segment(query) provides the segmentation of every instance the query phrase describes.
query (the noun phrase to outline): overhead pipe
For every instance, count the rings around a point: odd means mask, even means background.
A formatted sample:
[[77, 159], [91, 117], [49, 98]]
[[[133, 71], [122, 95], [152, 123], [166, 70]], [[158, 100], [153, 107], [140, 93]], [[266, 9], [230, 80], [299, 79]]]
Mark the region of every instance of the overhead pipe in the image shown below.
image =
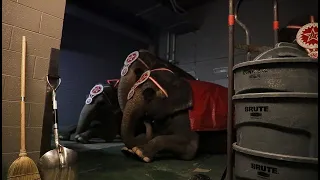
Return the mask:
[[233, 178], [233, 166], [234, 162], [233, 157], [233, 146], [232, 148], [233, 140], [233, 103], [232, 98], [234, 91], [234, 75], [232, 70], [234, 65], [234, 25], [235, 21], [234, 8], [234, 0], [229, 0], [229, 5], [228, 26], [228, 35], [229, 35], [228, 39], [229, 43], [228, 52], [228, 103], [227, 127], [227, 168], [226, 179], [228, 180], [232, 180]]

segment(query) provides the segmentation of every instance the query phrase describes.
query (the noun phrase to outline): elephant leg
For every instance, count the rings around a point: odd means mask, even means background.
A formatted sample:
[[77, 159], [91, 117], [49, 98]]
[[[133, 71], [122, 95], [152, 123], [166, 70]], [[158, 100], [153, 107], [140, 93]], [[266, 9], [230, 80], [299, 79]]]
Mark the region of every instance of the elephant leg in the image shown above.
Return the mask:
[[60, 129], [59, 138], [61, 140], [69, 141], [71, 136], [71, 134], [75, 133], [77, 126], [78, 125], [72, 125], [64, 129]]
[[151, 162], [151, 161], [156, 154], [161, 151], [167, 151], [177, 155], [180, 159], [186, 160], [190, 160], [194, 158], [196, 154], [198, 147], [198, 139], [199, 139], [197, 134], [193, 132], [191, 132], [191, 136], [186, 136], [182, 134], [168, 135], [157, 136], [147, 143], [147, 144], [139, 146], [132, 148], [133, 152], [138, 156], [145, 162]]
[[[148, 140], [148, 135], [146, 134], [141, 134], [135, 137], [137, 140], [137, 142], [140, 142], [135, 146], [140, 146], [148, 143], [149, 139]], [[128, 147], [123, 147], [121, 150], [122, 153], [129, 157], [133, 157], [131, 156], [135, 154], [132, 149], [126, 148]]]
[[[135, 137], [138, 143], [138, 144], [135, 145], [137, 146], [142, 145], [147, 143], [152, 139], [154, 131], [153, 133], [152, 128], [152, 127], [150, 123], [146, 122], [144, 122], [145, 129], [145, 133], [142, 133]], [[126, 147], [124, 147], [121, 149], [122, 153], [123, 153], [127, 156], [131, 156], [135, 153], [132, 151], [133, 150]]]
[[94, 130], [95, 129], [88, 129], [88, 130], [82, 133], [75, 136], [75, 141], [85, 144], [88, 144], [90, 139], [93, 138]]

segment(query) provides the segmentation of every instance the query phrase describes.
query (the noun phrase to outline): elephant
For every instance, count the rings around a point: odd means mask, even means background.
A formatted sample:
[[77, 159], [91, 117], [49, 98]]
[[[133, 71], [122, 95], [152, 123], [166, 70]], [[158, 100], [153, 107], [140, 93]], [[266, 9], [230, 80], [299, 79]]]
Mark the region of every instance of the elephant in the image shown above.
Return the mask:
[[111, 82], [109, 81], [105, 84], [100, 83], [96, 84], [90, 91], [90, 93], [87, 97], [86, 101], [81, 111], [79, 118], [78, 124], [70, 127], [63, 133], [58, 137], [62, 140], [70, 140], [70, 135], [75, 133], [75, 141], [82, 143], [89, 143], [90, 138], [100, 138], [108, 142], [109, 141], [113, 140], [120, 131], [120, 127], [122, 115], [122, 111], [120, 109], [117, 98], [117, 87], [118, 81]]
[[[156, 67], [162, 65], [171, 69], [176, 73], [188, 79], [196, 79], [186, 72], [166, 61], [160, 59], [156, 57], [149, 52], [145, 50], [140, 50], [140, 61], [133, 62], [125, 77], [123, 77], [112, 86], [108, 85], [104, 85], [103, 93], [97, 95], [93, 98], [93, 102], [89, 104], [85, 104], [80, 114], [77, 129], [75, 125], [68, 128], [67, 132], [60, 135], [60, 139], [65, 140], [70, 140], [70, 134], [76, 133], [75, 140], [82, 143], [88, 143], [90, 139], [94, 137], [98, 137], [103, 139], [109, 141], [114, 138], [116, 134], [120, 134], [120, 127], [122, 118], [121, 105], [119, 109], [119, 104], [117, 97], [117, 91], [122, 90], [122, 92], [126, 92], [126, 87], [120, 86], [124, 82], [133, 82], [132, 85], [133, 85], [138, 77], [148, 68], [145, 67]], [[148, 127], [148, 123], [151, 124], [152, 120], [143, 119], [144, 123], [141, 123], [137, 128], [140, 130], [136, 132], [142, 132], [141, 137], [145, 138], [145, 133]], [[118, 127], [116, 128], [110, 128], [112, 127]], [[94, 118], [96, 120], [91, 120]], [[111, 101], [107, 100], [110, 99]]]
[[[127, 95], [127, 101], [123, 111], [123, 115], [121, 127], [121, 137], [127, 149], [131, 149], [131, 151], [145, 162], [151, 162], [158, 153], [164, 152], [170, 152], [181, 160], [191, 160], [199, 153], [226, 153], [227, 100], [228, 96], [227, 92], [227, 88], [216, 84], [195, 80], [189, 80], [178, 75], [166, 68], [157, 68], [145, 71], [131, 89]], [[143, 139], [135, 137], [135, 127], [136, 123], [140, 123], [140, 117], [143, 116], [153, 119], [151, 140], [147, 139]]]
[[[195, 78], [191, 75], [173, 64], [158, 57], [146, 50], [140, 49], [129, 54], [124, 62], [124, 65], [121, 71], [121, 77], [119, 81], [118, 90], [118, 100], [121, 110], [123, 111], [127, 101], [126, 97], [130, 90], [130, 89], [145, 71], [156, 68], [165, 68], [169, 69], [174, 72], [179, 77], [191, 80], [195, 80]], [[142, 135], [137, 138], [142, 142], [146, 142], [148, 140]], [[130, 148], [124, 147], [122, 152], [126, 153], [126, 151], [132, 152]], [[149, 122], [153, 122], [150, 119]]]
[[121, 110], [123, 110], [125, 105], [127, 101], [126, 96], [130, 90], [130, 89], [134, 84], [146, 70], [148, 70], [161, 67], [169, 69], [174, 72], [180, 77], [187, 78], [185, 79], [195, 80], [195, 78], [191, 75], [168, 61], [166, 61], [154, 55], [148, 51], [143, 49], [139, 49], [141, 50], [135, 51], [133, 52], [128, 55], [124, 63], [124, 65], [121, 71], [121, 76], [118, 87], [118, 99]]
[[[60, 134], [59, 138], [62, 140], [70, 140], [71, 134], [75, 133], [75, 141], [86, 144], [92, 138], [99, 138], [104, 140], [107, 142], [114, 140], [116, 136], [120, 134], [120, 128], [122, 117], [122, 112], [120, 109], [117, 98], [117, 88], [118, 80], [114, 81], [107, 80], [108, 84], [97, 83], [90, 91], [90, 93], [87, 97], [85, 105], [84, 105], [80, 114], [79, 120], [77, 125], [73, 125], [67, 128], [66, 132]], [[137, 133], [146, 133], [148, 138], [148, 134], [151, 131], [150, 126], [146, 121], [137, 126]]]

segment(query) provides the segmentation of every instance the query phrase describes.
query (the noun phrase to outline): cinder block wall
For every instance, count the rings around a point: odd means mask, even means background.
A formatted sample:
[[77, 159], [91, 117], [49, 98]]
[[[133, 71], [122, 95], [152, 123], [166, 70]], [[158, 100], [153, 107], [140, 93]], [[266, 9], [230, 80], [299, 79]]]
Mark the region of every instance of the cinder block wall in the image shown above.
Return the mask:
[[47, 73], [48, 69], [51, 48], [59, 49], [61, 40], [65, 6], [66, 0], [3, 0], [2, 3], [2, 93], [2, 160], [3, 170], [6, 170], [8, 166], [18, 157], [20, 146], [20, 76], [21, 58], [21, 47], [22, 35], [26, 36], [27, 42], [27, 58], [26, 63], [27, 67], [26, 74], [26, 119], [27, 123], [26, 136], [26, 145], [28, 154], [33, 160], [38, 161], [40, 153], [41, 140], [46, 87], [45, 77]]

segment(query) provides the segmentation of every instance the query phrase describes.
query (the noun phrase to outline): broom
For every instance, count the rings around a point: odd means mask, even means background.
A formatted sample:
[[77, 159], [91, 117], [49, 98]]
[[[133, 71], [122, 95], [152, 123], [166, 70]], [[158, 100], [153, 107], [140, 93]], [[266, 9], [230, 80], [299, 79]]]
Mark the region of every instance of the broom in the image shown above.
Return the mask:
[[21, 73], [21, 147], [20, 151], [19, 158], [14, 161], [9, 168], [8, 173], [8, 180], [41, 180], [39, 172], [37, 167], [35, 163], [31, 158], [27, 157], [26, 147], [25, 124], [26, 126], [25, 117], [25, 73], [26, 51], [26, 38], [24, 35], [22, 38], [22, 52]]

